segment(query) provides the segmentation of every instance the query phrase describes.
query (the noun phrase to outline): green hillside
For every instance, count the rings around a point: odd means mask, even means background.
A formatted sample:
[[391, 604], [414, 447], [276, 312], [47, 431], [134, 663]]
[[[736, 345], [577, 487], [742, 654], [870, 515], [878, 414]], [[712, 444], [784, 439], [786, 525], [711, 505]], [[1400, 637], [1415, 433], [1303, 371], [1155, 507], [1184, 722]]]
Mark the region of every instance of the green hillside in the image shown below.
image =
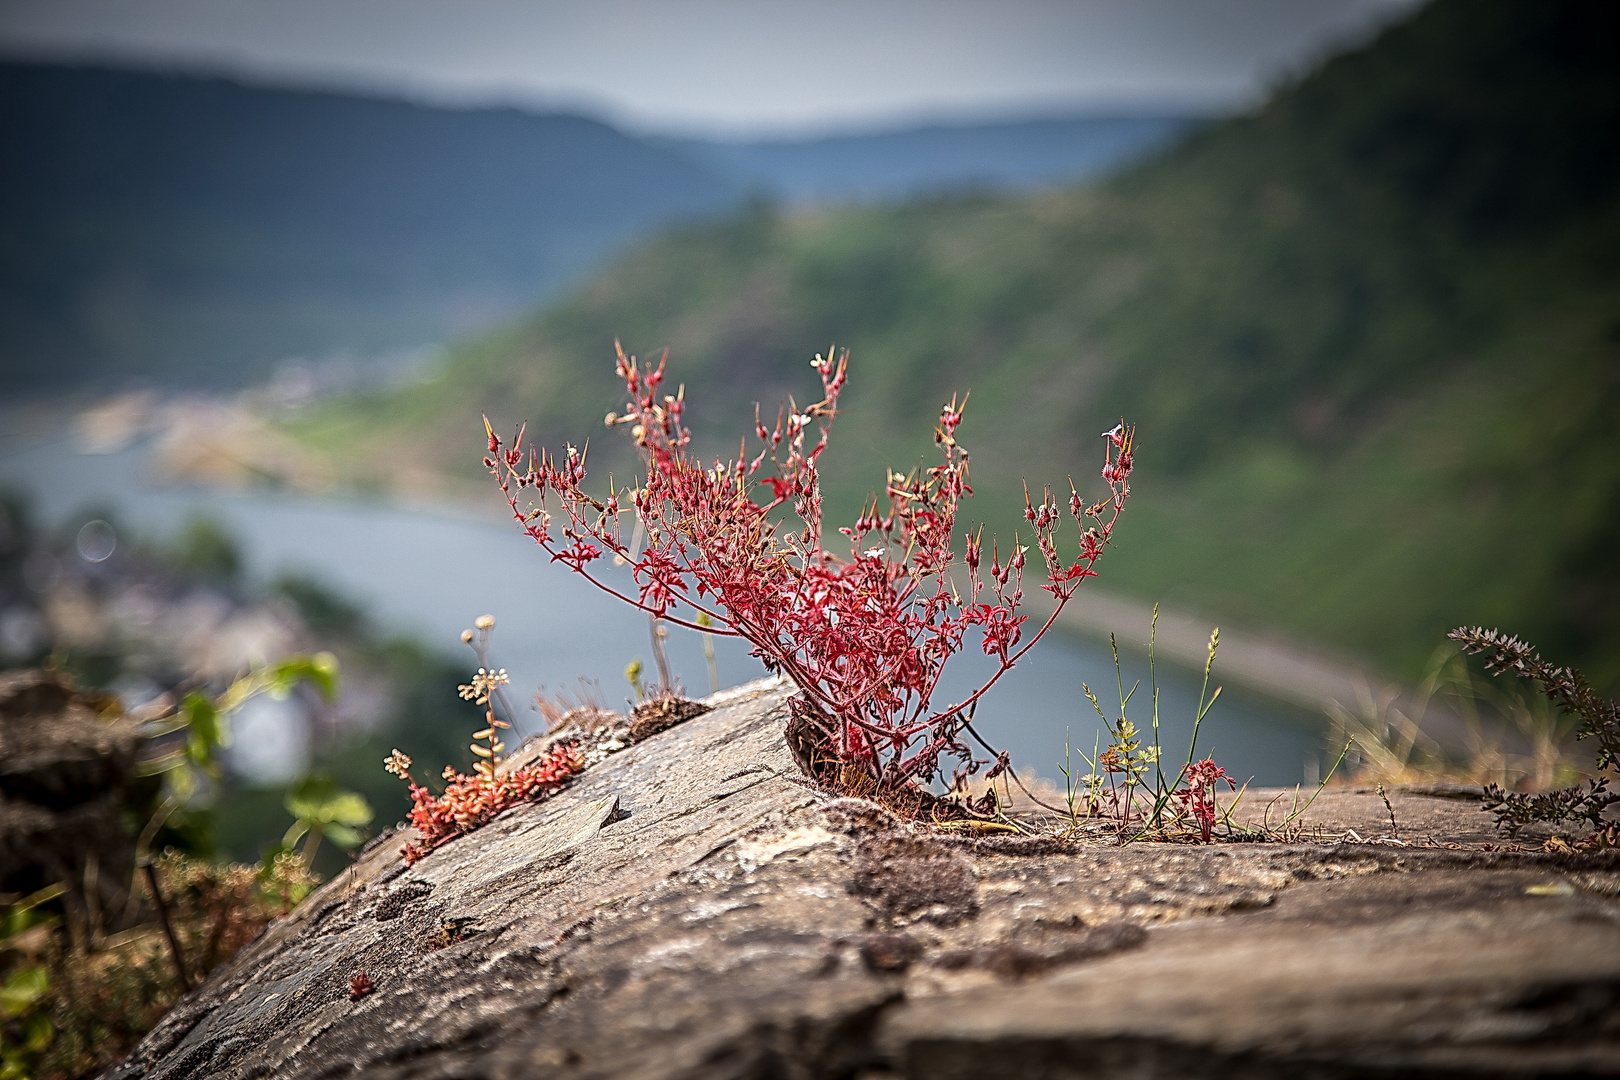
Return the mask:
[[1124, 414], [1141, 428], [1135, 502], [1104, 569], [1104, 586], [1354, 652], [1402, 673], [1418, 668], [1448, 627], [1468, 621], [1512, 627], [1611, 686], [1620, 679], [1620, 15], [1606, 3], [1441, 0], [1359, 51], [1334, 59], [1250, 116], [1213, 126], [1102, 186], [1019, 199], [962, 198], [808, 215], [782, 215], [763, 205], [720, 225], [674, 233], [636, 250], [563, 303], [461, 349], [437, 381], [388, 398], [336, 402], [294, 425], [311, 444], [337, 449], [365, 444], [381, 470], [414, 460], [470, 478], [478, 471], [480, 410], [506, 425], [526, 418], [546, 443], [596, 436], [600, 467], [626, 458], [597, 418], [618, 404], [609, 363], [614, 336], [642, 355], [667, 345], [697, 425], [726, 453], [752, 418], [751, 403], [812, 392], [808, 356], [833, 341], [852, 348], [852, 385], [826, 472], [841, 514], [882, 481], [883, 463], [908, 464], [927, 450], [930, 417], [955, 390], [973, 393], [962, 436], [974, 453], [977, 514], [1011, 531], [1022, 498], [1016, 481], [1091, 477], [1100, 454], [1098, 434]]
[[743, 185], [668, 150], [583, 117], [492, 108], [456, 109], [322, 92], [259, 87], [194, 75], [0, 60], [0, 386], [0, 395], [91, 385], [237, 386], [261, 380], [288, 356], [318, 361], [338, 354], [383, 355], [503, 322], [545, 292], [555, 292], [648, 228], [737, 208]]

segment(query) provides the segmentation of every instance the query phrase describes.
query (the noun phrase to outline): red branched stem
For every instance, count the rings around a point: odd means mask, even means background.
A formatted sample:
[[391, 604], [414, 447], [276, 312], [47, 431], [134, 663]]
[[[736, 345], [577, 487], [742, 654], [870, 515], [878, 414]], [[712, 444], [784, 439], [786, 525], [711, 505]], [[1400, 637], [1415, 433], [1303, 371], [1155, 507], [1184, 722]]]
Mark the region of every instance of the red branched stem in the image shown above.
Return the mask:
[[[971, 495], [968, 455], [955, 439], [967, 399], [946, 403], [934, 433], [943, 460], [932, 467], [888, 475], [883, 496], [870, 501], [852, 527], [838, 530], [851, 542], [848, 558], [823, 549], [819, 465], [847, 376], [847, 353], [815, 357], [823, 399], [802, 410], [791, 400], [769, 429], [755, 412], [758, 453], [706, 466], [688, 449], [683, 393], [662, 393], [667, 357], [645, 367], [619, 349], [615, 366], [630, 398], [623, 415], [608, 414], [609, 426], [627, 425], [646, 465], [644, 479], [599, 499], [583, 490], [585, 451], [569, 446], [560, 457], [524, 447], [521, 429], [509, 449], [486, 423], [488, 466], [522, 527], [548, 554], [611, 595], [675, 625], [744, 637], [768, 666], [787, 675], [832, 723], [832, 753], [889, 788], [934, 780], [943, 753], [962, 760], [959, 778], [982, 766], [960, 737], [966, 713], [1043, 637], [1107, 547], [1129, 492], [1134, 433], [1122, 423], [1105, 435], [1105, 499], [1087, 506], [1072, 486], [1068, 509], [1080, 529], [1077, 553], [1065, 561], [1054, 538], [1062, 516], [1049, 488], [1037, 508], [1026, 492], [1026, 514], [1056, 608], [1026, 641], [1020, 608], [1027, 547], [1015, 541], [1005, 558], [992, 540], [991, 563], [982, 569], [982, 533], [969, 533], [961, 560], [952, 549], [960, 500]], [[997, 669], [975, 692], [943, 709], [932, 708], [943, 665], [964, 646], [973, 630], [984, 653], [997, 659]], [[590, 564], [610, 554], [629, 564], [636, 594], [592, 574]], [[647, 540], [637, 552], [624, 542], [619, 523], [624, 513], [633, 513]]]

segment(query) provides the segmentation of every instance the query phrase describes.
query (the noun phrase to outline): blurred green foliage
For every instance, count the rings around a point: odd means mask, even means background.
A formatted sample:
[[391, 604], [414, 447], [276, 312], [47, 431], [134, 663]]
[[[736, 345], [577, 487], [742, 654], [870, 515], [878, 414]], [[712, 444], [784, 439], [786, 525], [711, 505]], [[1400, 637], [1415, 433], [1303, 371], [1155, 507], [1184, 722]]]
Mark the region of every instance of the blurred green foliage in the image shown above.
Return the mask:
[[347, 849], [358, 847], [366, 837], [361, 830], [372, 822], [375, 813], [362, 795], [340, 789], [333, 778], [321, 773], [313, 773], [302, 778], [289, 789], [284, 800], [284, 807], [295, 819], [283, 836], [280, 846], [291, 851], [301, 840], [305, 842], [302, 854], [306, 863], [312, 863], [322, 840], [330, 838], [335, 845]]
[[504, 429], [524, 420], [544, 445], [590, 440], [596, 476], [629, 476], [634, 460], [599, 418], [622, 405], [610, 370], [613, 338], [645, 356], [667, 346], [702, 450], [730, 456], [753, 411], [814, 390], [808, 358], [834, 340], [853, 349], [852, 381], [825, 469], [829, 518], [853, 516], [888, 464], [902, 467], [930, 453], [931, 419], [953, 391], [972, 391], [961, 438], [974, 454], [977, 516], [1010, 533], [1023, 503], [1018, 481], [1092, 483], [1101, 433], [1123, 413], [1140, 426], [1136, 497], [1102, 569], [1104, 586], [1359, 654], [1399, 674], [1416, 674], [1445, 630], [1461, 622], [1519, 627], [1611, 687], [1620, 670], [1620, 310], [1620, 13], [1596, 1], [1443, 0], [1281, 91], [1254, 115], [1213, 125], [1101, 186], [1022, 198], [950, 197], [892, 206], [786, 213], [760, 202], [723, 224], [686, 228], [642, 246], [559, 304], [460, 349], [436, 381], [393, 393], [333, 401], [293, 425], [301, 437], [387, 479], [411, 463], [478, 482], [483, 410]]
[[[386, 711], [375, 728], [320, 733], [314, 750], [320, 772], [290, 790], [232, 784], [223, 790], [214, 814], [219, 848], [234, 859], [256, 863], [294, 845], [304, 833], [320, 826], [335, 845], [305, 844], [316, 870], [328, 878], [348, 865], [349, 857], [341, 850], [406, 817], [411, 803], [401, 784], [382, 770], [382, 760], [397, 746], [425, 767], [422, 776], [437, 776], [446, 764], [467, 772], [471, 766], [465, 735], [481, 726], [481, 710], [457, 697], [455, 687], [466, 678], [466, 668], [406, 637], [387, 637], [376, 632], [356, 607], [309, 578], [289, 577], [275, 583], [273, 592], [293, 605], [304, 621], [338, 653], [351, 687], [366, 686], [386, 696]], [[295, 819], [289, 830], [287, 813]]]
[[216, 518], [203, 514], [195, 514], [187, 521], [175, 544], [172, 559], [175, 568], [190, 578], [227, 590], [239, 585], [242, 573], [241, 556], [234, 538]]
[[67, 890], [58, 883], [0, 908], [0, 1080], [28, 1080], [34, 1060], [52, 1043], [57, 1030], [45, 1010], [51, 986], [49, 967], [38, 959], [38, 941], [27, 941], [28, 937], [38, 938], [39, 932], [53, 929], [60, 920], [43, 907]]
[[[56, 641], [41, 620], [41, 638], [11, 660], [52, 662], [74, 675], [94, 707], [112, 708], [113, 698], [96, 693], [132, 685], [145, 705], [137, 717], [147, 741], [123, 798], [124, 834], [137, 862], [153, 856], [188, 970], [201, 975], [223, 961], [318, 883], [308, 864], [330, 877], [349, 864], [348, 852], [370, 837], [376, 802], [392, 820], [405, 814], [409, 800], [380, 764], [396, 742], [427, 761], [465, 763], [464, 734], [477, 726], [478, 712], [454, 694], [463, 670], [407, 641], [373, 637], [359, 610], [309, 581], [287, 581], [270, 590], [243, 579], [237, 547], [225, 528], [203, 517], [186, 524], [177, 543], [155, 546], [131, 543], [89, 572], [67, 558], [81, 521], [71, 518], [53, 539], [36, 528], [19, 500], [0, 499], [0, 609], [11, 614], [49, 605], [54, 589], [79, 589], [105, 606], [131, 585], [161, 603], [177, 604], [200, 592], [242, 608], [290, 606], [276, 614], [307, 627], [305, 651], [254, 667], [228, 682], [205, 683], [177, 654], [136, 634], [106, 632], [93, 641]], [[127, 924], [142, 914], [137, 900], [72, 937], [62, 912], [92, 910], [63, 898], [73, 883], [57, 882], [28, 896], [0, 895], [0, 1080], [95, 1074], [126, 1054], [183, 991], [166, 939], [151, 922]], [[297, 779], [289, 789], [248, 787], [226, 767], [234, 714], [256, 695], [284, 698], [296, 694], [308, 710], [323, 771]], [[369, 710], [358, 726], [338, 721], [340, 665]], [[53, 567], [49, 576], [29, 575], [29, 565]]]

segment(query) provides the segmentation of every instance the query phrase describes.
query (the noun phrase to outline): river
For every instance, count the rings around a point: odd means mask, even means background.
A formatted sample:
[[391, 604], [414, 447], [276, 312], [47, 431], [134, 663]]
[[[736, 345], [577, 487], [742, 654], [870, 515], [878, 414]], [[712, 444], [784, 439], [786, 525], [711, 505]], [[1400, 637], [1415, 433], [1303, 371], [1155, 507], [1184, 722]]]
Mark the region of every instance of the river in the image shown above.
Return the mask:
[[[348, 498], [316, 498], [270, 490], [242, 492], [159, 484], [149, 471], [149, 444], [140, 441], [115, 454], [80, 454], [69, 439], [59, 437], [34, 441], [11, 437], [0, 454], [0, 486], [25, 493], [38, 520], [50, 527], [89, 510], [109, 518], [128, 534], [162, 542], [199, 512], [216, 518], [236, 536], [250, 576], [266, 581], [285, 573], [305, 574], [361, 605], [378, 628], [410, 635], [453, 656], [460, 632], [485, 612], [497, 618], [492, 660], [510, 671], [515, 689], [572, 687], [580, 677], [598, 680], [610, 705], [627, 695], [623, 668], [636, 655], [650, 662], [646, 618], [549, 561], [517, 528], [456, 508]], [[1065, 741], [1089, 754], [1102, 727], [1081, 686], [1088, 683], [1108, 710], [1117, 706], [1119, 695], [1113, 660], [1106, 645], [1053, 631], [985, 697], [974, 726], [1021, 765], [1060, 783]], [[1227, 690], [1205, 720], [1198, 752], [1212, 752], [1231, 774], [1264, 785], [1294, 784], [1314, 772], [1324, 742], [1322, 717], [1264, 698]], [[1161, 664], [1158, 673], [1162, 737], [1172, 766], [1184, 759], [1199, 689], [1197, 677]], [[694, 697], [707, 691], [708, 676], [698, 634], [671, 626], [668, 647], [673, 668]], [[734, 685], [761, 676], [764, 670], [735, 639], [716, 639], [720, 686]], [[1125, 689], [1142, 680], [1127, 714], [1144, 729], [1152, 716], [1146, 664], [1133, 651], [1123, 657]], [[946, 672], [944, 691], [960, 694], [987, 664], [974, 647]], [[1071, 765], [1086, 771], [1077, 755]]]

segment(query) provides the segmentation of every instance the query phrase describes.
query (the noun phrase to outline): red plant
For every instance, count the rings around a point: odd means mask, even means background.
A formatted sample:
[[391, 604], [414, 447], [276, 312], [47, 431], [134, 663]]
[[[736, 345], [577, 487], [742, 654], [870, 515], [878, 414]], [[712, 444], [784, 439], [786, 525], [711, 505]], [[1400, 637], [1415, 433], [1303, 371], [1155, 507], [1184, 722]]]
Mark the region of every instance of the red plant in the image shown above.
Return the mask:
[[[907, 474], [889, 472], [884, 497], [870, 501], [852, 527], [838, 530], [851, 544], [847, 558], [823, 549], [819, 464], [846, 380], [848, 352], [811, 361], [822, 383], [822, 400], [801, 411], [791, 404], [769, 428], [755, 413], [759, 452], [749, 458], [745, 442], [734, 461], [706, 464], [688, 449], [689, 434], [683, 423], [684, 390], [664, 394], [665, 361], [644, 369], [619, 349], [616, 367], [630, 397], [624, 416], [609, 414], [608, 425], [626, 424], [647, 465], [645, 480], [599, 499], [584, 491], [585, 451], [569, 445], [560, 456], [524, 449], [522, 428], [509, 448], [487, 426], [489, 467], [523, 528], [549, 555], [611, 594], [674, 624], [747, 639], [766, 666], [791, 676], [828, 751], [844, 767], [853, 766], [883, 789], [896, 790], [937, 778], [942, 753], [961, 759], [958, 780], [981, 767], [961, 738], [977, 700], [1037, 642], [1101, 556], [1128, 495], [1133, 431], [1122, 423], [1105, 435], [1106, 498], [1089, 506], [1072, 487], [1067, 509], [1081, 527], [1078, 553], [1066, 563], [1053, 540], [1062, 515], [1048, 488], [1037, 506], [1026, 496], [1026, 515], [1046, 566], [1045, 588], [1057, 600], [1053, 613], [1027, 641], [1019, 609], [1027, 548], [1015, 542], [1004, 557], [993, 540], [989, 566], [983, 563], [982, 530], [965, 533], [961, 565], [951, 547], [961, 498], [971, 495], [968, 456], [955, 437], [967, 401], [946, 404], [934, 433], [943, 461]], [[977, 632], [983, 652], [997, 660], [996, 670], [976, 691], [941, 708], [934, 701], [945, 661], [963, 648], [970, 630]], [[634, 588], [623, 590], [599, 576], [593, 564], [609, 554], [632, 564]], [[634, 550], [620, 522], [629, 511], [645, 529], [646, 549]], [[518, 502], [527, 489], [533, 505]]]
[[1183, 776], [1186, 785], [1174, 792], [1174, 797], [1186, 807], [1199, 824], [1202, 842], [1211, 843], [1213, 828], [1218, 811], [1215, 800], [1215, 794], [1219, 783], [1225, 781], [1234, 791], [1237, 785], [1211, 757], [1187, 766]]
[[374, 992], [375, 986], [373, 981], [365, 971], [357, 971], [350, 975], [350, 994], [351, 1000], [357, 1001]]
[[419, 835], [416, 843], [407, 843], [401, 850], [408, 867], [444, 843], [483, 825], [508, 808], [524, 803], [541, 801], [556, 793], [569, 777], [585, 769], [584, 757], [572, 742], [555, 743], [535, 762], [508, 773], [478, 771], [473, 775], [464, 775], [447, 766], [443, 774], [448, 783], [442, 795], [416, 784], [408, 771], [412, 761], [397, 749], [385, 760], [385, 769], [409, 783], [409, 793], [414, 805], [408, 819]]

